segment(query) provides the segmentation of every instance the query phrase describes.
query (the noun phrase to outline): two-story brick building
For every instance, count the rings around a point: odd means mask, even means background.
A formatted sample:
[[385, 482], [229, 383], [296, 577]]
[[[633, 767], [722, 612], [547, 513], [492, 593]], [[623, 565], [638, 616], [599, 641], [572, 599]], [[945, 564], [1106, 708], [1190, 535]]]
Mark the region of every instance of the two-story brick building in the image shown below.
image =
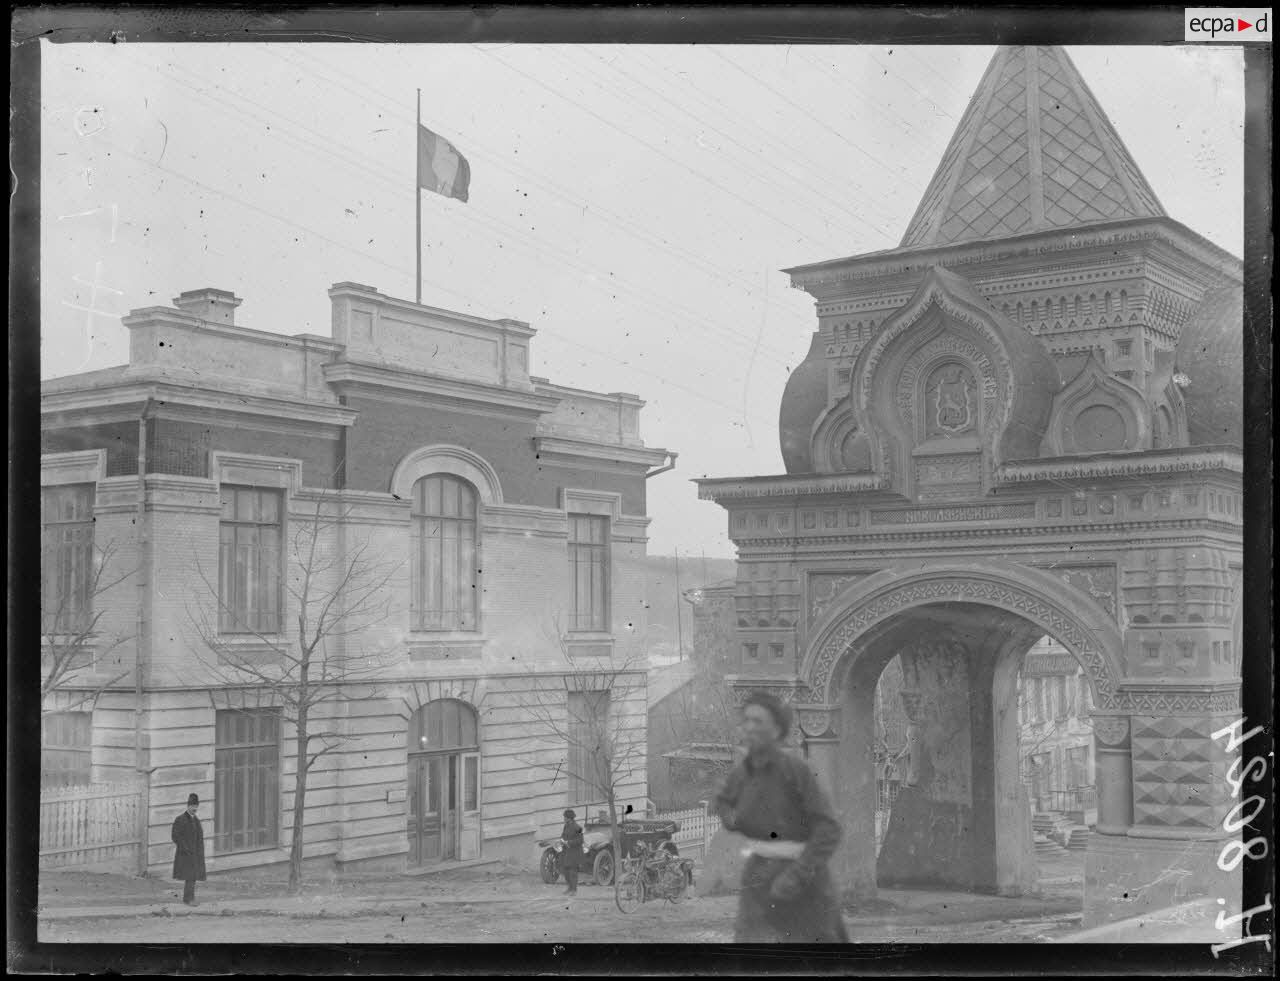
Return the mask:
[[[569, 765], [579, 750], [552, 735], [573, 731], [576, 699], [645, 725], [644, 666], [618, 673], [641, 648], [645, 625], [646, 479], [675, 455], [643, 445], [637, 396], [571, 389], [528, 374], [534, 329], [516, 320], [488, 320], [400, 300], [357, 283], [332, 287], [332, 336], [255, 331], [235, 324], [236, 296], [214, 288], [183, 293], [172, 306], [136, 309], [122, 320], [131, 335], [129, 364], [44, 382], [41, 400], [45, 610], [61, 607], [73, 619], [98, 614], [83, 666], [45, 698], [45, 759], [65, 783], [146, 775], [146, 866], [159, 872], [172, 858], [168, 826], [191, 791], [200, 794], [214, 871], [283, 862], [289, 852], [296, 757], [290, 714], [279, 693], [229, 681], [236, 658], [258, 667], [295, 642], [300, 611], [360, 560], [382, 578], [353, 635], [339, 616], [324, 641], [366, 684], [328, 677], [336, 699], [319, 704], [315, 718], [333, 738], [309, 775], [304, 832], [307, 858], [404, 864], [531, 854], [535, 836], [557, 828], [565, 805], [594, 805], [601, 799]], [[646, 790], [642, 765], [621, 787], [623, 801], [642, 805]], [[308, 528], [324, 562], [307, 566], [292, 546]], [[116, 568], [95, 594], [92, 570], [105, 553]]]

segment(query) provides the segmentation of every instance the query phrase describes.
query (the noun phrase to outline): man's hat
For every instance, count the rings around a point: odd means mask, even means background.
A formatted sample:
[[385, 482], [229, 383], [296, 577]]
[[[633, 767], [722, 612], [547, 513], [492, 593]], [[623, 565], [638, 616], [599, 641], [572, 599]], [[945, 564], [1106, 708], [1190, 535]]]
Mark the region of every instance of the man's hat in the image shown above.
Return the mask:
[[567, 819], [574, 819], [576, 816], [575, 812], [571, 809], [567, 809], [563, 812], [563, 816]]
[[187, 799], [187, 806], [195, 805], [199, 805], [199, 799], [197, 794], [191, 792]]

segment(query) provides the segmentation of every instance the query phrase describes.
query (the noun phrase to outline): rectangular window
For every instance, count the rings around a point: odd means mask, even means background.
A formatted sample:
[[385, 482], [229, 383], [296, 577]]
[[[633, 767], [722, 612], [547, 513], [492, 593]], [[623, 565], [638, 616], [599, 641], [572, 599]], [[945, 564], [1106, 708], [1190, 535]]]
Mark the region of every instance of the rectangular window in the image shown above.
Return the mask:
[[221, 508], [219, 566], [219, 631], [223, 633], [277, 634], [282, 626], [283, 507], [281, 491], [224, 485], [221, 489]]
[[74, 634], [90, 629], [92, 616], [94, 573], [94, 484], [50, 486], [41, 490], [42, 629], [45, 634]]
[[775, 662], [783, 660], [784, 656], [784, 645], [780, 644], [771, 644], [770, 649], [772, 658]]
[[745, 661], [754, 661], [758, 660], [758, 653], [759, 649], [758, 644], [752, 643], [745, 643], [743, 647]]
[[280, 715], [278, 710], [221, 710], [216, 713], [214, 853], [225, 853], [275, 847], [278, 843], [278, 819], [280, 807]]
[[573, 805], [593, 804], [604, 799], [603, 787], [608, 785], [611, 776], [608, 749], [610, 741], [610, 691], [568, 692], [568, 804]]
[[41, 787], [49, 789], [72, 786], [88, 785], [91, 781], [92, 712], [64, 712], [43, 715], [41, 721]]
[[1066, 691], [1066, 683], [1067, 679], [1063, 676], [1058, 676], [1053, 679], [1054, 683], [1054, 694], [1053, 698], [1054, 708], [1054, 718], [1061, 721], [1067, 719], [1068, 713]]
[[1075, 789], [1089, 785], [1088, 772], [1088, 747], [1081, 746], [1069, 748], [1067, 752], [1067, 763], [1068, 767], [1067, 784], [1068, 789]]
[[609, 519], [604, 516], [569, 514], [569, 550], [570, 570], [573, 593], [570, 629], [578, 631], [607, 631], [609, 621]]
[[463, 811], [468, 812], [478, 811], [479, 777], [479, 757], [476, 753], [463, 756], [464, 777]]

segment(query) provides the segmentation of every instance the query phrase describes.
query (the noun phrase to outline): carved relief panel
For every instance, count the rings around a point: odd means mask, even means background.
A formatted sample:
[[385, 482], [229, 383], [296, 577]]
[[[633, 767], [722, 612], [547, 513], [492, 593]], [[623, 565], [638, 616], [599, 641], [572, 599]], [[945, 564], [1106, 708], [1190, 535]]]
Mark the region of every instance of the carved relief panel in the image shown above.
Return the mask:
[[746, 562], [739, 565], [739, 577], [735, 592], [735, 602], [738, 626], [745, 628], [791, 628], [797, 624], [801, 607], [798, 575], [793, 564], [784, 562]]

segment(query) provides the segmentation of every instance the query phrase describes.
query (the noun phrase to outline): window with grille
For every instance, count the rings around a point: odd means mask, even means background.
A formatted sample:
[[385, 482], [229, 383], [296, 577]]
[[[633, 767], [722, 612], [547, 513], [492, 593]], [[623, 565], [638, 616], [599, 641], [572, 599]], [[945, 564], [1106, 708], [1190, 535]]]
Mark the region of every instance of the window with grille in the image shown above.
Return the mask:
[[413, 525], [411, 577], [413, 627], [418, 630], [474, 631], [478, 629], [480, 591], [477, 581], [477, 544], [478, 496], [473, 486], [464, 480], [448, 474], [436, 474], [420, 478], [414, 485], [411, 518]]
[[573, 592], [570, 629], [580, 631], [604, 631], [608, 629], [609, 605], [609, 579], [608, 518], [604, 516], [569, 514], [569, 553], [571, 580]]
[[224, 853], [276, 847], [278, 843], [280, 799], [280, 715], [278, 710], [221, 710], [216, 713], [214, 853]]
[[41, 494], [42, 550], [41, 554], [42, 588], [42, 629], [45, 634], [76, 634], [89, 629], [92, 617], [94, 568], [94, 524], [93, 513], [95, 488], [93, 483], [44, 487]]
[[90, 784], [91, 778], [92, 712], [63, 712], [43, 715], [41, 722], [41, 786], [48, 789]]
[[581, 805], [595, 803], [605, 798], [602, 788], [610, 782], [609, 742], [610, 728], [610, 691], [568, 692], [568, 804]]
[[219, 569], [219, 631], [230, 634], [277, 634], [282, 628], [283, 588], [283, 499], [280, 490], [222, 485], [221, 505]]

